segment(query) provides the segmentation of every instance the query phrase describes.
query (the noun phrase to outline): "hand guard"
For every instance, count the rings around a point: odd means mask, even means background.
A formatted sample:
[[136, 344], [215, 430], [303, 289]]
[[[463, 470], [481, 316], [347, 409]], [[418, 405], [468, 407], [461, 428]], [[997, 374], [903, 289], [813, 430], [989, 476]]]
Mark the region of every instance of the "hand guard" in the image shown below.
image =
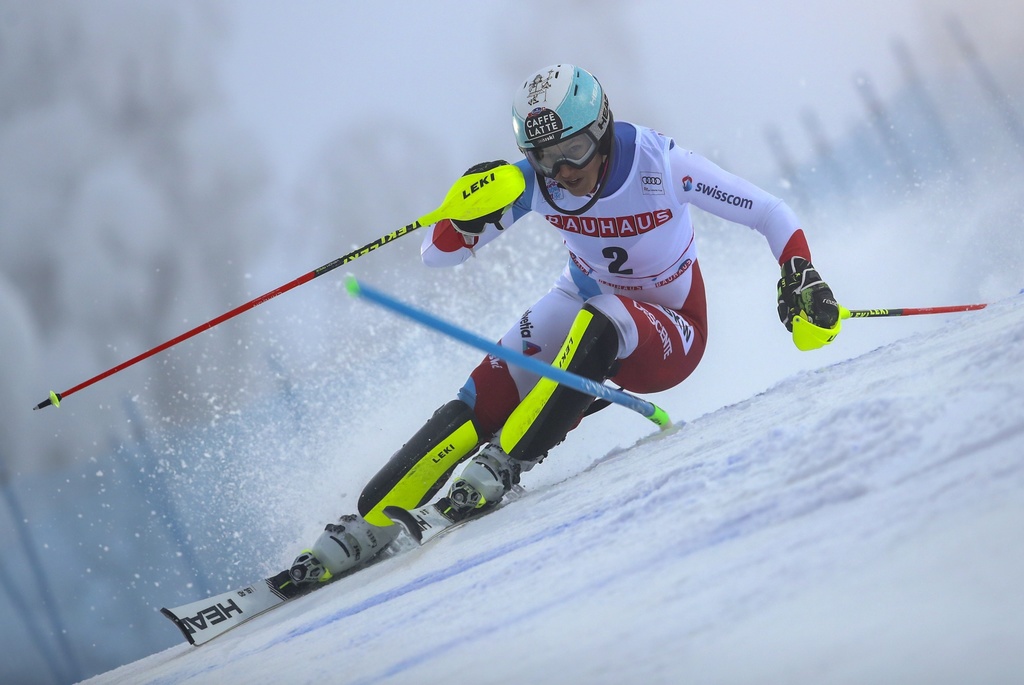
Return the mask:
[[[503, 208], [476, 219], [468, 220], [451, 220], [453, 227], [462, 234], [469, 236], [478, 236], [482, 234], [487, 224], [495, 224], [501, 229], [500, 220], [507, 208]], [[479, 163], [468, 169], [463, 176], [487, 171], [509, 163], [504, 160], [495, 160], [495, 161]]]
[[833, 329], [839, 321], [840, 314], [838, 304], [831, 290], [808, 260], [800, 257], [794, 257], [782, 265], [782, 276], [778, 282], [778, 313], [781, 321], [792, 333], [794, 319], [799, 316], [808, 322], [822, 329]]

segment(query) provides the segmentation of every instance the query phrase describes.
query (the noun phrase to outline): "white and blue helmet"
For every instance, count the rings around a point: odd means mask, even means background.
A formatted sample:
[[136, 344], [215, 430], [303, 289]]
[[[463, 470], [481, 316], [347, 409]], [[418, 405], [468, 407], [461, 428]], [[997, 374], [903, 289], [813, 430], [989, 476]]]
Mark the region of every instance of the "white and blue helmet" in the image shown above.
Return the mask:
[[613, 120], [606, 95], [597, 79], [585, 69], [570, 64], [557, 64], [542, 69], [530, 76], [516, 92], [513, 104], [513, 127], [518, 147], [541, 176], [553, 177], [562, 163], [576, 168], [585, 167], [602, 146], [608, 144], [613, 127]]

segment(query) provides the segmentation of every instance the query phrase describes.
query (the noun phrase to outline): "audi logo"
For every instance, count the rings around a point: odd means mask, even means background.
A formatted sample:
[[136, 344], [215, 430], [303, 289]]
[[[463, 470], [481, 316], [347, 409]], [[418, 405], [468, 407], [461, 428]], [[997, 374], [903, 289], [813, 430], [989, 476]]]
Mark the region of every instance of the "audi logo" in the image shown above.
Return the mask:
[[654, 185], [658, 186], [662, 185], [662, 178], [659, 176], [642, 176], [641, 179], [642, 183], [646, 185]]

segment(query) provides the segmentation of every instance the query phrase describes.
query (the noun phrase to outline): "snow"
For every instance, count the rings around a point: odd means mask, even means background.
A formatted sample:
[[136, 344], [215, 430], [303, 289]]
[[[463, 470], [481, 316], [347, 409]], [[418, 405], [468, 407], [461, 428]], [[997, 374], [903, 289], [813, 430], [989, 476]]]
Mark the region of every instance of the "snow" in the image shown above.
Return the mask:
[[[265, 615], [198, 649], [182, 644], [94, 678], [89, 683], [345, 682], [362, 684], [443, 682], [466, 677], [476, 683], [783, 682], [1014, 683], [1024, 678], [1024, 596], [1018, 585], [1024, 571], [1024, 392], [1024, 297], [1016, 296], [844, 362], [794, 375], [756, 396], [587, 462], [565, 479], [551, 478], [543, 465], [524, 475], [525, 496], [423, 548], [413, 549]], [[603, 418], [626, 424], [644, 419], [612, 407]]]

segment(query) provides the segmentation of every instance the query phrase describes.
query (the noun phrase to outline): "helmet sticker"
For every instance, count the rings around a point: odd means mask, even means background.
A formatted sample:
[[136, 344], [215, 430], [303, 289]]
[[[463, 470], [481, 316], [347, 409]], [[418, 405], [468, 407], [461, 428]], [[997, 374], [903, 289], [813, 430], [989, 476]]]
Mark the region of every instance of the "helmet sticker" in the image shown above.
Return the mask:
[[547, 77], [543, 77], [538, 73], [529, 84], [527, 100], [527, 104], [532, 107], [546, 101], [547, 90], [551, 88], [551, 81], [557, 73], [553, 70], [549, 70]]
[[563, 122], [555, 111], [544, 107], [537, 107], [528, 114], [524, 122], [527, 141], [536, 145], [542, 143], [550, 142], [558, 138], [564, 128]]

